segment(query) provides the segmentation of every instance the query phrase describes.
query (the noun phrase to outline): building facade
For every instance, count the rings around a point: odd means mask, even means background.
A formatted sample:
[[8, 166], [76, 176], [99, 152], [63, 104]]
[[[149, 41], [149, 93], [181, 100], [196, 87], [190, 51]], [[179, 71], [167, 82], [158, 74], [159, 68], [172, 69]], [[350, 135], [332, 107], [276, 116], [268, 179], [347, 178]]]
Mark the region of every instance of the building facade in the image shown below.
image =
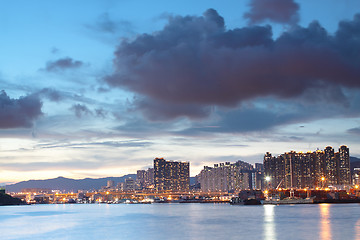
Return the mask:
[[162, 158], [154, 158], [154, 184], [155, 190], [160, 191], [183, 192], [189, 191], [190, 180], [189, 173], [190, 171], [189, 166], [189, 162], [185, 162], [169, 161]]
[[[261, 189], [262, 179], [261, 171], [258, 172], [254, 170], [253, 165], [242, 161], [238, 161], [234, 163], [227, 162], [218, 164], [214, 164], [214, 167], [204, 166], [204, 169], [195, 177], [200, 184], [201, 191], [208, 192], [215, 192], [222, 191], [226, 192], [233, 191], [237, 191], [245, 189]], [[261, 168], [261, 165], [258, 166]]]
[[152, 188], [154, 187], [154, 168], [149, 168], [146, 170], [138, 170], [137, 173], [137, 184], [139, 188], [139, 189], [143, 189]]
[[266, 180], [265, 184], [267, 188], [277, 188], [281, 187], [286, 188], [307, 188], [326, 187], [331, 186], [341, 189], [351, 185], [349, 148], [342, 145], [336, 153], [332, 147], [328, 146], [323, 151], [319, 150], [307, 153], [291, 151], [280, 155], [276, 157], [272, 156], [270, 152], [264, 155], [264, 172]]
[[126, 178], [128, 179], [125, 179], [124, 186], [124, 190], [127, 191], [134, 191], [135, 189], [135, 179], [130, 178]]

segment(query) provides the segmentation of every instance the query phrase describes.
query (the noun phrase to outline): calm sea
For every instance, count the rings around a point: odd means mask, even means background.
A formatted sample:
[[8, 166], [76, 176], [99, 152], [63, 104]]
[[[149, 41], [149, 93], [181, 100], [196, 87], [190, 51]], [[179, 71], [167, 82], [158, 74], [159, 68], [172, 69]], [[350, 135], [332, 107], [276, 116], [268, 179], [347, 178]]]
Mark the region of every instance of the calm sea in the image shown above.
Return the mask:
[[330, 240], [334, 239], [349, 240], [355, 239], [360, 240], [360, 204], [343, 204], [297, 205], [275, 206], [268, 205], [262, 206], [232, 206], [228, 204], [157, 204], [133, 205], [119, 204], [115, 205], [101, 204], [91, 204], [87, 205], [75, 204], [65, 205], [41, 205], [0, 207], [0, 239], [133, 239], [229, 239], [262, 239], [266, 240], [285, 239], [313, 239]]

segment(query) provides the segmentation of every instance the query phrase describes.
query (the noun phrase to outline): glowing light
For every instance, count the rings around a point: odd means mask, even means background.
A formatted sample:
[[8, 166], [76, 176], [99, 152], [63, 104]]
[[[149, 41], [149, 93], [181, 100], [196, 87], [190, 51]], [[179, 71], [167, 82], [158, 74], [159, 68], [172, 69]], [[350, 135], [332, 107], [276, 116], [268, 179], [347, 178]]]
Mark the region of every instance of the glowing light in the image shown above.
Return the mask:
[[327, 240], [332, 239], [331, 231], [331, 227], [329, 223], [330, 213], [330, 205], [328, 204], [321, 204], [320, 207], [320, 217], [321, 215], [320, 222], [321, 229], [320, 234], [320, 236], [319, 236], [321, 240]]
[[268, 191], [266, 190], [263, 192], [266, 194], [268, 194]]
[[358, 189], [359, 187], [359, 185], [355, 185], [355, 189]]
[[325, 181], [325, 177], [321, 177], [321, 181]]
[[265, 179], [266, 181], [270, 181], [271, 179], [268, 175]]
[[264, 205], [264, 224], [265, 222], [264, 232], [265, 240], [272, 240], [277, 239], [276, 234], [275, 227], [275, 223], [274, 218], [275, 220], [274, 207], [276, 206], [272, 205]]

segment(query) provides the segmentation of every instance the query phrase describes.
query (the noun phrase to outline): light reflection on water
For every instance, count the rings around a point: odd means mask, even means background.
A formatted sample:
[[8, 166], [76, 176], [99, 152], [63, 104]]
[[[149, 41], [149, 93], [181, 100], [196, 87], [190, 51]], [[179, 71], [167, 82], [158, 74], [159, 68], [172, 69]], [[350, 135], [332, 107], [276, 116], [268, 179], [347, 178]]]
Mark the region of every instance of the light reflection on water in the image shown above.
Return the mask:
[[319, 205], [320, 209], [320, 239], [323, 240], [332, 240], [331, 227], [330, 214], [329, 209], [330, 211], [330, 204], [321, 204]]
[[360, 204], [343, 204], [297, 205], [275, 206], [270, 205], [260, 206], [233, 206], [226, 204], [167, 204], [133, 205], [117, 204], [119, 205], [93, 204], [91, 205], [47, 205], [0, 207], [0, 239], [127, 239], [216, 239], [258, 239], [269, 240], [302, 239], [318, 239], [323, 240], [352, 239], [360, 240]]
[[277, 206], [273, 205], [264, 205], [264, 239], [267, 240], [275, 240], [276, 238], [274, 215], [274, 208]]

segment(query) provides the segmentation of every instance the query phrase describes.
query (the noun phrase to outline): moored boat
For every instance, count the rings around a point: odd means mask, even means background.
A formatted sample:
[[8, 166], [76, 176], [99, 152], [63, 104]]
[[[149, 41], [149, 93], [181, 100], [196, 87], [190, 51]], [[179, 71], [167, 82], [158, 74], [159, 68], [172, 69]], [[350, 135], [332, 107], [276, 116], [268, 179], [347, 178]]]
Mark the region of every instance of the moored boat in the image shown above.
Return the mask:
[[233, 205], [260, 205], [262, 204], [260, 200], [252, 198], [250, 199], [242, 199], [238, 197], [234, 197], [230, 200], [230, 204]]
[[282, 205], [285, 204], [310, 204], [314, 203], [314, 197], [301, 198], [293, 196], [281, 199], [279, 195], [277, 194], [269, 198], [265, 199], [262, 204]]

